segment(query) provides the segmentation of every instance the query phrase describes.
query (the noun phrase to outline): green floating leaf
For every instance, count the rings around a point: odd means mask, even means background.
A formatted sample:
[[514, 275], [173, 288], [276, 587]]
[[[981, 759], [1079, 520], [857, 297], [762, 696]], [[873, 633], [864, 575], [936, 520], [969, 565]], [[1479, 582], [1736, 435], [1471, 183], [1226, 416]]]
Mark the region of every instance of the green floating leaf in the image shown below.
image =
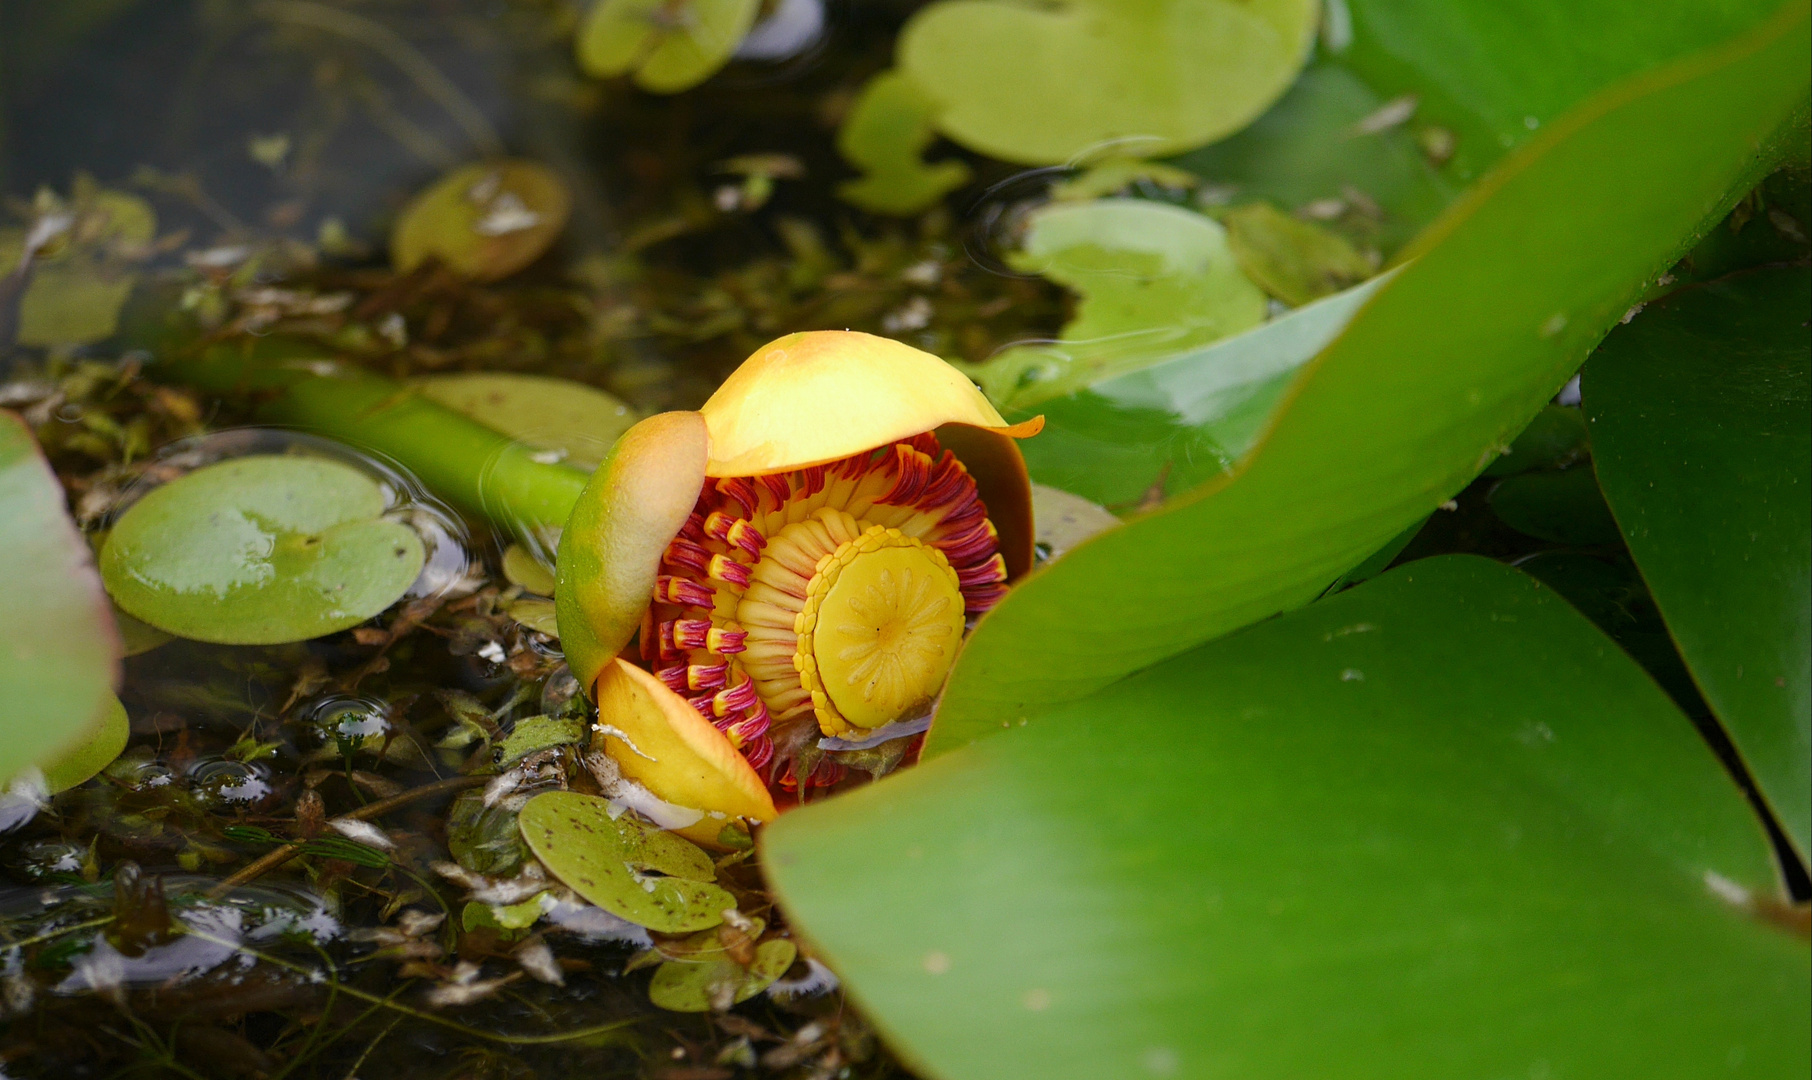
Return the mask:
[[1287, 89], [1306, 57], [1320, 4], [1309, 0], [1070, 0], [1037, 6], [996, 0], [945, 0], [918, 11], [901, 32], [896, 55], [901, 71], [941, 106], [938, 122], [945, 134], [968, 147], [1005, 160], [1030, 164], [1057, 164], [1104, 143], [1124, 140], [1142, 157], [1197, 147], [1241, 128]]
[[638, 412], [616, 396], [582, 383], [554, 377], [509, 373], [456, 373], [415, 378], [408, 384], [426, 398], [548, 454], [542, 456], [588, 470], [594, 469], [623, 432], [641, 418]]
[[1320, 200], [1349, 200], [1355, 190], [1377, 205], [1382, 217], [1362, 221], [1388, 253], [1395, 250], [1436, 218], [1457, 193], [1457, 188], [1437, 174], [1405, 129], [1396, 127], [1365, 135], [1357, 134], [1358, 124], [1387, 102], [1345, 67], [1322, 60], [1305, 71], [1282, 99], [1245, 129], [1223, 141], [1176, 159], [1174, 163], [1219, 186], [1231, 187], [1240, 198], [1264, 199], [1292, 209]]
[[1527, 472], [1501, 481], [1489, 494], [1489, 504], [1497, 516], [1517, 532], [1553, 542], [1572, 545], [1613, 544], [1621, 537], [1589, 465], [1580, 465], [1564, 471]]
[[654, 93], [676, 93], [703, 82], [728, 62], [755, 21], [761, 0], [599, 0], [589, 11], [579, 29], [576, 41], [578, 63], [588, 73], [601, 78], [632, 74], [637, 85]]
[[1142, 366], [1245, 330], [1264, 321], [1265, 295], [1241, 273], [1221, 225], [1200, 214], [1165, 204], [1134, 199], [1107, 199], [1088, 203], [1051, 205], [1032, 215], [1020, 250], [1007, 259], [1016, 270], [1040, 274], [1080, 294], [1075, 315], [1054, 345], [1016, 347], [970, 370], [995, 401], [1012, 407], [1071, 391], [1118, 370]]
[[[797, 957], [796, 946], [790, 940], [774, 939], [756, 946], [753, 962], [746, 967], [730, 956], [716, 929], [694, 934], [669, 952], [683, 954], [684, 958], [667, 960], [658, 967], [649, 986], [649, 998], [655, 1006], [677, 1012], [707, 1012], [741, 1003], [760, 994], [785, 973]], [[753, 919], [746, 933], [749, 939], [758, 939], [766, 925], [762, 919]]]
[[908, 1058], [944, 1080], [1239, 1076], [1256, 1080], [1374, 1080], [1385, 1077], [1792, 1077], [1812, 1068], [1806, 1031], [1812, 984], [1805, 944], [1745, 908], [1779, 895], [1770, 849], [1757, 820], [1691, 725], [1643, 673], [1552, 592], [1510, 569], [1473, 556], [1412, 562], [1354, 590], [1174, 658], [1001, 738], [983, 741], [873, 785], [784, 815], [764, 832], [763, 859], [783, 908]]
[[[1291, 385], [1283, 407], [1257, 426], [1268, 434], [1235, 475], [1217, 476], [1137, 522], [1103, 533], [1017, 585], [966, 641], [924, 751], [931, 758], [1055, 702], [1079, 697], [1169, 654], [1315, 598], [1335, 579], [1464, 487], [1539, 410], [1640, 293], [1769, 168], [1782, 124], [1804, 106], [1812, 48], [1803, 7], [1790, 7], [1745, 37], [1617, 87], [1552, 125], [1429, 232], [1342, 333]], [[1176, 419], [1148, 407], [1120, 414], [1167, 438], [1177, 430]], [[1115, 507], [1115, 494], [1035, 469], [1036, 478]], [[1171, 460], [1187, 466], [1185, 454], [1160, 443]]]
[[130, 736], [130, 720], [122, 704], [115, 697], [107, 706], [98, 730], [91, 732], [72, 750], [43, 765], [42, 770], [47, 791], [53, 794], [76, 787], [101, 772], [125, 749]]
[[609, 800], [568, 792], [547, 792], [531, 798], [518, 813], [522, 835], [538, 859], [561, 881], [590, 902], [625, 919], [659, 933], [689, 933], [721, 924], [724, 910], [736, 908], [736, 898], [712, 882], [716, 874], [709, 855], [677, 835], [638, 823], [628, 813], [613, 818]]
[[1571, 465], [1588, 451], [1589, 441], [1585, 420], [1580, 409], [1555, 405], [1550, 405], [1543, 408], [1511, 445], [1507, 453], [1493, 462], [1482, 473], [1486, 476], [1508, 476], [1541, 467], [1564, 468]]
[[151, 491], [128, 509], [113, 529], [101, 553], [101, 573], [115, 602], [133, 616], [179, 637], [229, 644], [272, 644], [305, 640], [344, 630], [382, 612], [403, 595], [421, 571], [426, 556], [421, 539], [408, 526], [383, 518], [388, 506], [384, 491], [373, 478], [351, 466], [326, 459], [264, 455], [229, 460], [205, 467]]
[[1374, 267], [1343, 237], [1320, 226], [1285, 213], [1266, 202], [1249, 203], [1228, 212], [1221, 220], [1228, 230], [1229, 244], [1243, 272], [1272, 296], [1293, 307], [1341, 291], [1372, 275]]
[[971, 171], [960, 160], [926, 164], [921, 156], [935, 139], [936, 104], [898, 71], [886, 71], [874, 77], [863, 87], [838, 133], [837, 147], [844, 158], [867, 175], [838, 185], [837, 196], [858, 207], [878, 213], [904, 215], [917, 213], [968, 181]]
[[28, 767], [48, 765], [70, 755], [79, 755], [101, 737], [118, 701], [113, 695], [119, 645], [89, 550], [65, 509], [64, 493], [25, 424], [11, 411], [0, 410], [0, 553], [0, 590], [9, 626], [0, 648], [0, 785]]
[[391, 259], [397, 271], [408, 272], [430, 259], [437, 259], [457, 273], [481, 281], [499, 280], [531, 264], [551, 245], [563, 229], [570, 213], [571, 198], [564, 183], [552, 170], [534, 161], [503, 160], [470, 164], [455, 169], [412, 199], [399, 216], [391, 237]]
[[516, 721], [511, 732], [501, 743], [498, 754], [499, 764], [506, 765], [531, 753], [558, 746], [577, 744], [584, 736], [584, 723], [576, 717], [554, 717], [536, 714]]
[[[82, 344], [102, 340], [115, 334], [119, 314], [137, 281], [136, 265], [156, 231], [155, 213], [146, 201], [130, 194], [99, 188], [90, 178], [78, 176], [71, 199], [40, 212], [39, 226], [61, 224], [31, 259], [29, 284], [19, 301], [17, 339], [20, 344], [42, 346]], [[29, 233], [16, 229], [0, 229], [0, 280], [14, 271], [23, 255]]]
[[1591, 361], [1582, 381], [1601, 483], [1641, 572], [1706, 700], [1729, 733], [1802, 860], [1808, 856], [1812, 798], [1812, 530], [1805, 510], [1812, 487], [1812, 437], [1806, 417], [1812, 394], [1812, 339], [1806, 324], [1812, 289], [1806, 268], [1754, 271], [1672, 295], [1612, 334]]
[[511, 544], [506, 548], [502, 560], [502, 569], [507, 580], [538, 596], [551, 597], [555, 591], [556, 579], [553, 569], [530, 553], [528, 549], [519, 544]]

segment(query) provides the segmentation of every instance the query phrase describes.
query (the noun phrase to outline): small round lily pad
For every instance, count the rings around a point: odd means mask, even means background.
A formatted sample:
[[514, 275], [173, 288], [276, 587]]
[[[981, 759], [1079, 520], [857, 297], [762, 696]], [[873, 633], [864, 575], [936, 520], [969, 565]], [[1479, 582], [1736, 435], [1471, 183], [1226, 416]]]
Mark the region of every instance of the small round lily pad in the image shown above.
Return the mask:
[[547, 167], [531, 161], [505, 160], [470, 164], [452, 171], [413, 199], [399, 217], [391, 239], [391, 260], [398, 271], [407, 272], [434, 257], [457, 273], [483, 282], [503, 278], [533, 263], [556, 239], [570, 215], [571, 197], [564, 183]]
[[[757, 945], [752, 963], [746, 967], [731, 958], [724, 949], [702, 949], [696, 959], [670, 960], [660, 965], [649, 984], [650, 1002], [661, 1008], [678, 1012], [704, 1012], [746, 1001], [764, 991], [790, 967], [798, 955], [793, 941], [774, 939]], [[708, 932], [695, 937], [705, 939], [713, 936]]]
[[350, 465], [319, 458], [259, 455], [209, 465], [150, 492], [121, 516], [100, 555], [101, 573], [110, 595], [126, 613], [176, 636], [224, 644], [274, 644], [311, 639], [351, 627], [385, 610], [405, 593], [423, 567], [426, 552], [419, 537], [405, 525], [383, 518], [388, 502], [378, 482]]
[[588, 901], [624, 919], [660, 933], [690, 933], [721, 924], [724, 910], [736, 908], [736, 898], [712, 882], [716, 872], [707, 853], [675, 834], [640, 824], [626, 813], [612, 819], [610, 800], [569, 792], [547, 792], [530, 799], [518, 813], [522, 835], [535, 855], [557, 878]]
[[107, 704], [100, 722], [77, 747], [42, 767], [46, 788], [52, 794], [75, 787], [97, 774], [120, 755], [125, 748], [130, 734], [130, 722], [124, 707], [116, 697]]
[[632, 406], [603, 390], [567, 379], [515, 373], [475, 372], [426, 376], [411, 381], [410, 385], [425, 397], [526, 444], [551, 452], [556, 459], [586, 470], [597, 468], [619, 436], [642, 417]]

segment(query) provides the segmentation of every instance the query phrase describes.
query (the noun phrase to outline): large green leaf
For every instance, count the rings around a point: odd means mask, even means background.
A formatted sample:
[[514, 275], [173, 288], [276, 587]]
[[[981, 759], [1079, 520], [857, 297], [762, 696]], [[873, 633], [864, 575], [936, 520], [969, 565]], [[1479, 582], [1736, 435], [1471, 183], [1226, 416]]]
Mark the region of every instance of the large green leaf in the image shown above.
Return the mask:
[[0, 785], [24, 769], [78, 749], [82, 741], [101, 726], [117, 703], [111, 693], [118, 669], [119, 642], [89, 549], [66, 512], [62, 488], [41, 456], [29, 430], [15, 414], [0, 409], [0, 559], [0, 596], [7, 623], [0, 649]]
[[1812, 338], [1805, 321], [1812, 306], [1812, 276], [1802, 267], [1755, 271], [1676, 293], [1610, 336], [1589, 364], [1583, 381], [1598, 477], [1645, 580], [1708, 704], [1725, 726], [1803, 859], [1812, 827], [1812, 523], [1806, 510], [1812, 488]]
[[1776, 891], [1767, 839], [1688, 721], [1634, 663], [1549, 589], [1490, 560], [1460, 555], [1411, 563], [1337, 597], [1177, 657], [1006, 738], [983, 741], [863, 790], [787, 814], [764, 832], [764, 857], [784, 908], [904, 1053], [942, 1080], [1180, 1076], [1337, 1080], [1478, 1077], [1787, 1077], [1807, 1073], [1809, 974], [1805, 944], [1742, 910], [1745, 890]]
[[1404, 528], [1448, 499], [1500, 453], [1635, 299], [1774, 157], [1769, 141], [1805, 99], [1811, 61], [1806, 6], [1797, 2], [1738, 40], [1614, 88], [1547, 128], [1458, 204], [1411, 249], [1412, 261], [1377, 293], [1336, 342], [1303, 370], [1262, 443], [1235, 474], [1212, 480], [1139, 522], [1100, 535], [1021, 583], [977, 628], [960, 659], [925, 751], [932, 757], [1053, 702], [1082, 696], [1157, 659], [1309, 599]]
[[1638, 5], [1617, 0], [1597, 0], [1559, 5], [1543, 0], [1339, 0], [1351, 14], [1352, 42], [1339, 56], [1373, 86], [1389, 94], [1414, 93], [1419, 99], [1418, 120], [1444, 124], [1459, 135], [1452, 168], [1462, 178], [1480, 173], [1508, 149], [1524, 141], [1580, 101], [1621, 78], [1643, 72], [1741, 32], [1778, 7], [1776, 0], [1663, 0]]

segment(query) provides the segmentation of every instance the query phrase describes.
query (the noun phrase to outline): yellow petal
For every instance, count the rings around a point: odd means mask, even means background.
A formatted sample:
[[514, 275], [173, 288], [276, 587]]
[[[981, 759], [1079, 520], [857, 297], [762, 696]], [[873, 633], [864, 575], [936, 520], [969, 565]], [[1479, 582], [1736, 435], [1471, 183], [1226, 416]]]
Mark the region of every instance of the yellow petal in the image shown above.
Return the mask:
[[562, 533], [556, 568], [556, 611], [562, 647], [573, 674], [589, 690], [599, 673], [632, 638], [652, 597], [662, 554], [692, 511], [704, 482], [707, 447], [706, 423], [698, 413], [668, 412], [644, 419], [623, 434], [586, 486]]
[[617, 763], [623, 776], [643, 785], [658, 798], [674, 805], [702, 811], [707, 815], [695, 825], [675, 831], [697, 843], [721, 847], [718, 836], [731, 819], [741, 817], [758, 824], [774, 820], [778, 813], [760, 777], [724, 734], [707, 722], [692, 706], [653, 675], [618, 658], [605, 667], [597, 681], [598, 727], [606, 751]]
[[754, 352], [701, 408], [710, 436], [708, 477], [745, 476], [796, 469], [829, 462], [950, 424], [965, 424], [1018, 438], [1037, 434], [1043, 418], [1009, 426], [973, 383], [936, 356], [886, 338], [850, 331], [817, 331], [787, 335]]

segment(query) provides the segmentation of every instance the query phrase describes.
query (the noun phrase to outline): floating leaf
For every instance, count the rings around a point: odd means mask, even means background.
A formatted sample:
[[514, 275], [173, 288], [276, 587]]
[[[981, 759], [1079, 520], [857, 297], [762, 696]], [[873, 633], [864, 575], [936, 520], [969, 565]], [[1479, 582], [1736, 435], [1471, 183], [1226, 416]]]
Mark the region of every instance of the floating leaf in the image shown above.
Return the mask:
[[961, 161], [923, 162], [922, 155], [935, 138], [936, 104], [898, 71], [886, 71], [872, 78], [860, 93], [838, 133], [838, 149], [846, 160], [863, 170], [864, 177], [839, 184], [837, 196], [854, 205], [878, 213], [902, 215], [917, 213], [968, 181], [971, 171]]
[[405, 525], [383, 518], [388, 503], [383, 489], [370, 476], [347, 464], [316, 458], [259, 455], [225, 461], [199, 469], [149, 492], [122, 515], [101, 551], [101, 572], [115, 603], [139, 619], [181, 637], [228, 644], [273, 644], [314, 638], [351, 627], [385, 610], [405, 593], [422, 569], [425, 556], [422, 540]]
[[1582, 383], [1600, 480], [1632, 553], [1705, 699], [1722, 722], [1802, 859], [1808, 856], [1812, 803], [1812, 529], [1805, 510], [1812, 487], [1812, 437], [1806, 417], [1812, 394], [1812, 339], [1806, 324], [1812, 290], [1805, 268], [1756, 270], [1672, 295], [1612, 334], [1588, 365]]
[[1589, 466], [1582, 465], [1563, 471], [1527, 472], [1501, 481], [1488, 495], [1492, 511], [1511, 528], [1524, 534], [1557, 543], [1573, 545], [1610, 544], [1620, 540], [1618, 529]]
[[523, 838], [548, 870], [588, 901], [620, 917], [659, 933], [688, 933], [722, 923], [724, 910], [736, 908], [736, 898], [712, 882], [716, 874], [708, 854], [673, 833], [642, 825], [625, 812], [615, 817], [609, 800], [568, 792], [547, 792], [530, 799], [518, 814]]
[[413, 198], [400, 214], [391, 238], [391, 259], [398, 272], [409, 272], [432, 257], [458, 273], [482, 282], [501, 279], [533, 263], [557, 238], [569, 217], [571, 198], [562, 180], [546, 166], [523, 159], [468, 164], [456, 169]]
[[[664, 961], [655, 972], [649, 987], [649, 999], [658, 1007], [677, 1012], [706, 1012], [744, 1002], [763, 992], [791, 966], [798, 954], [793, 942], [783, 939], [772, 939], [755, 946], [753, 962], [746, 967], [729, 956], [718, 939], [718, 931], [705, 931], [688, 939], [686, 945], [695, 952], [692, 959]], [[759, 937], [760, 929], [756, 929], [748, 936]]]
[[499, 745], [498, 762], [504, 765], [535, 752], [553, 747], [578, 743], [584, 737], [584, 723], [576, 717], [556, 717], [537, 715], [516, 720], [510, 734]]
[[77, 786], [99, 773], [125, 750], [130, 734], [130, 720], [123, 706], [115, 697], [105, 708], [105, 713], [98, 729], [86, 735], [76, 748], [43, 765], [42, 770], [47, 791], [54, 794]]
[[1373, 266], [1343, 237], [1320, 226], [1282, 212], [1267, 202], [1245, 204], [1228, 212], [1221, 220], [1228, 230], [1230, 246], [1246, 276], [1282, 302], [1294, 307], [1342, 290], [1372, 275]]
[[1585, 420], [1580, 409], [1550, 404], [1542, 409], [1511, 445], [1507, 453], [1490, 464], [1482, 474], [1486, 476], [1508, 476], [1540, 467], [1563, 468], [1571, 465], [1588, 450], [1589, 440]]
[[554, 594], [556, 582], [553, 570], [530, 553], [528, 549], [519, 544], [511, 544], [506, 548], [502, 560], [502, 569], [507, 580], [536, 595], [550, 597]]
[[[1349, 569], [1463, 488], [1560, 387], [1641, 292], [1770, 167], [1786, 122], [1803, 108], [1812, 49], [1803, 8], [1788, 8], [1743, 38], [1614, 88], [1554, 125], [1420, 240], [1404, 264], [1291, 387], [1284, 407], [1257, 423], [1265, 438], [1233, 475], [1214, 477], [1156, 512], [1094, 538], [1020, 583], [969, 635], [924, 750], [930, 758], [1058, 701], [1079, 697], [1185, 647], [1312, 600]], [[1098, 426], [1141, 423], [1161, 440], [1125, 455], [1133, 464], [1156, 457], [1189, 467], [1174, 415], [1148, 407], [1095, 414]], [[1034, 477], [1113, 506], [1122, 497], [1034, 469]], [[1162, 478], [1154, 472], [1120, 481], [1136, 489]], [[1029, 460], [1054, 428], [1026, 445]]]
[[524, 597], [511, 602], [505, 612], [517, 622], [539, 633], [555, 638], [559, 637], [557, 610], [554, 601], [547, 599]]
[[525, 858], [526, 852], [517, 822], [517, 814], [507, 809], [503, 803], [485, 806], [483, 791], [468, 791], [460, 794], [453, 802], [446, 819], [447, 850], [460, 865], [476, 873], [497, 877], [507, 877], [514, 874]]
[[[87, 177], [78, 177], [71, 199], [41, 214], [38, 223], [42, 243], [31, 259], [29, 284], [19, 301], [17, 339], [20, 344], [43, 346], [80, 344], [102, 340], [115, 334], [119, 313], [137, 280], [136, 266], [156, 230], [155, 213], [142, 198], [98, 187]], [[0, 281], [16, 270], [30, 234], [21, 230], [0, 228]]]
[[939, 127], [967, 147], [1005, 160], [1031, 164], [1060, 163], [1101, 144], [1123, 140], [1142, 157], [1197, 147], [1242, 128], [1288, 87], [1306, 57], [1320, 4], [1307, 0], [1074, 0], [1035, 6], [994, 0], [945, 0], [920, 10], [901, 31], [896, 54], [901, 71], [940, 105]]
[[1165, 204], [1133, 199], [1110, 199], [1081, 204], [1055, 204], [1033, 214], [1020, 250], [1008, 259], [1016, 270], [1038, 273], [1081, 294], [1075, 314], [1055, 345], [1015, 347], [971, 370], [995, 401], [1011, 407], [1073, 389], [1121, 369], [1134, 367], [1223, 338], [1263, 322], [1266, 297], [1240, 272], [1222, 226], [1201, 214]]
[[28, 427], [14, 414], [0, 409], [0, 552], [0, 590], [9, 626], [0, 650], [0, 786], [23, 770], [81, 752], [97, 738], [118, 703], [113, 694], [119, 645], [89, 550], [67, 514], [62, 488], [41, 455]]
[[600, 0], [589, 10], [575, 40], [580, 67], [597, 77], [613, 77], [632, 73], [637, 86], [655, 93], [675, 93], [701, 83], [728, 62], [751, 27], [761, 5], [759, 0]]
[[1033, 483], [1032, 491], [1036, 541], [1041, 559], [1055, 558], [1090, 536], [1119, 524], [1119, 519], [1106, 509], [1084, 498], [1050, 486]]
[[1755, 916], [1781, 896], [1769, 844], [1742, 796], [1688, 721], [1632, 662], [1550, 590], [1488, 559], [1465, 556], [1411, 562], [1350, 591], [1178, 656], [1003, 736], [975, 743], [878, 783], [784, 815], [763, 833], [763, 858], [781, 906], [909, 1058], [944, 1080], [1057, 1080], [1155, 1076], [1367, 1080], [1383, 1077], [1790, 1077], [1808, 1072], [1812, 977], [1803, 940]]
[[612, 394], [572, 380], [536, 375], [486, 372], [433, 375], [414, 379], [408, 384], [430, 400], [465, 415], [528, 446], [551, 453], [545, 457], [588, 470], [595, 468], [621, 434], [641, 418], [637, 411]]

